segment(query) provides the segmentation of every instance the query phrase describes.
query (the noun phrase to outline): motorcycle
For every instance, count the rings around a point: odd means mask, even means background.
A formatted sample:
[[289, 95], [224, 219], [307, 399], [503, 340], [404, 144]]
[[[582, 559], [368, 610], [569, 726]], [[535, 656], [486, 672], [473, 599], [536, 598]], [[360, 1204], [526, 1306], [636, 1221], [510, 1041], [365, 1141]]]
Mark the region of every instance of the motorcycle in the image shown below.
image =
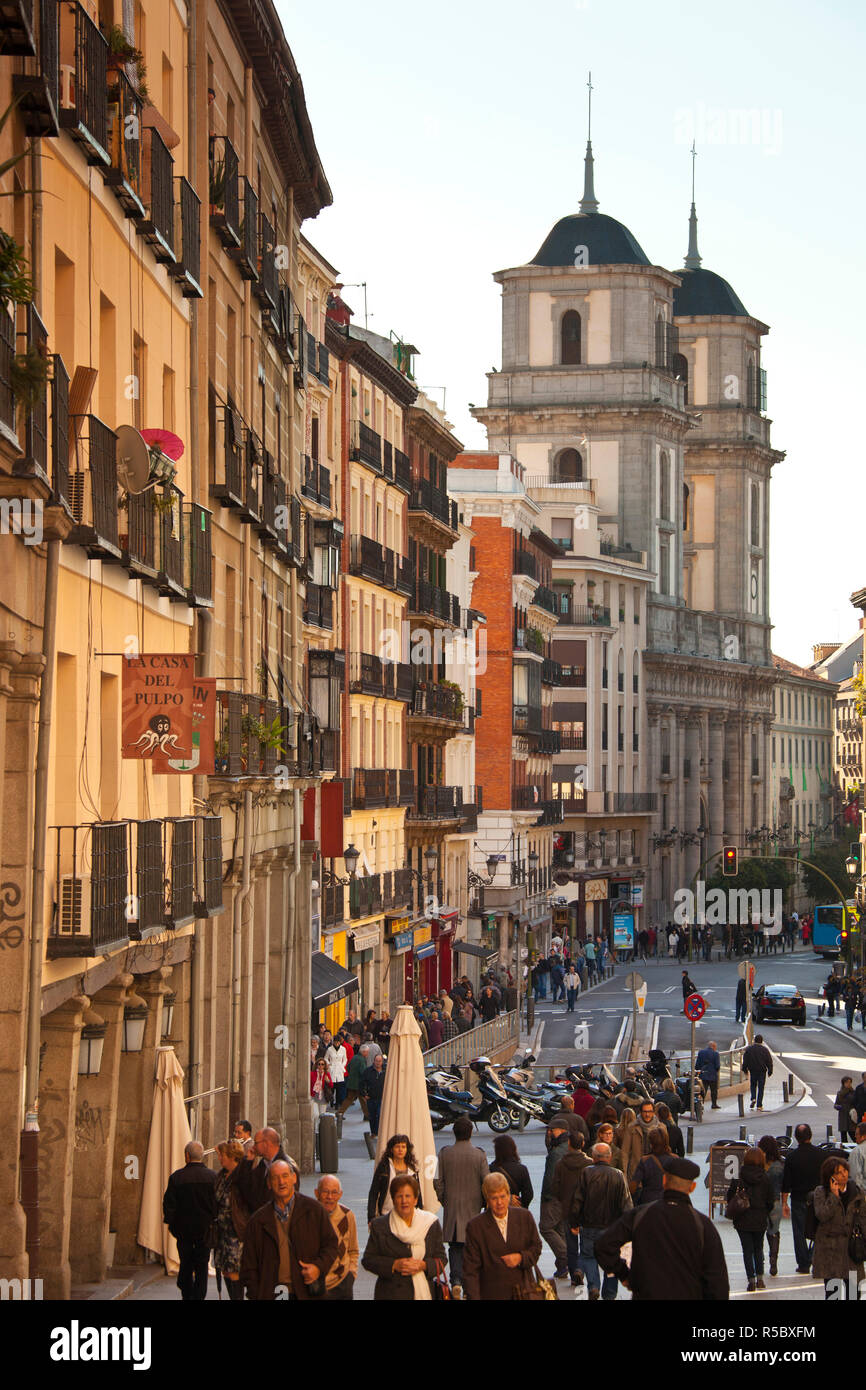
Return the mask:
[[441, 1130], [461, 1116], [468, 1118], [476, 1125], [486, 1122], [494, 1133], [505, 1133], [511, 1126], [513, 1108], [487, 1057], [481, 1057], [468, 1064], [478, 1077], [478, 1087], [481, 1099], [476, 1104], [471, 1092], [457, 1088], [463, 1079], [461, 1069], [456, 1065], [442, 1071], [433, 1071], [426, 1080], [432, 1127], [436, 1132]]
[[[470, 1069], [479, 1077], [478, 1086], [482, 1099], [482, 1109], [485, 1113], [481, 1116], [495, 1133], [504, 1133], [514, 1125], [523, 1126], [532, 1116], [530, 1105], [522, 1093], [513, 1093], [497, 1074], [489, 1058], [480, 1057], [469, 1063]], [[518, 1092], [520, 1088], [514, 1088], [514, 1092]]]

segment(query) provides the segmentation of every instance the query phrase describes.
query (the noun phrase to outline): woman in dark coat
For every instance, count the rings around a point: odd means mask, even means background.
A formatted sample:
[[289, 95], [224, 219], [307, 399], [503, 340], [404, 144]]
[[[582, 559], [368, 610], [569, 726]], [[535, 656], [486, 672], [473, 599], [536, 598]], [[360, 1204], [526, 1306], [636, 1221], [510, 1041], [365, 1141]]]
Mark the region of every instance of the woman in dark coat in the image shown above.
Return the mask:
[[732, 1180], [727, 1193], [728, 1203], [737, 1191], [744, 1191], [748, 1196], [749, 1204], [746, 1210], [732, 1219], [741, 1243], [749, 1292], [765, 1288], [764, 1277], [764, 1239], [768, 1226], [769, 1218], [775, 1204], [775, 1194], [766, 1170], [765, 1154], [759, 1147], [746, 1150], [740, 1177]]
[[418, 1178], [418, 1165], [413, 1146], [406, 1134], [395, 1134], [388, 1139], [383, 1155], [374, 1172], [368, 1196], [367, 1215], [368, 1224], [379, 1216], [388, 1214], [391, 1210], [390, 1187], [395, 1177], [407, 1174]]
[[665, 1156], [670, 1156], [670, 1149], [666, 1129], [653, 1129], [649, 1135], [649, 1153], [641, 1159], [636, 1168], [634, 1178], [639, 1187], [639, 1195], [636, 1199], [636, 1205], [642, 1206], [658, 1200], [663, 1196], [664, 1160]]
[[510, 1135], [497, 1135], [494, 1141], [495, 1160], [490, 1166], [490, 1173], [500, 1173], [507, 1178], [512, 1195], [518, 1198], [519, 1205], [528, 1210], [533, 1197], [533, 1188], [527, 1167], [520, 1161], [515, 1141]]
[[361, 1261], [364, 1268], [377, 1276], [374, 1301], [432, 1301], [434, 1296], [434, 1281], [446, 1268], [446, 1254], [441, 1226], [435, 1216], [419, 1208], [420, 1186], [415, 1176], [407, 1174], [395, 1177], [390, 1187], [390, 1195], [393, 1206], [389, 1215], [377, 1217], [371, 1224], [368, 1242]]
[[667, 1130], [670, 1148], [671, 1152], [680, 1157], [685, 1157], [684, 1139], [681, 1128], [674, 1122], [669, 1106], [665, 1103], [661, 1102], [656, 1105], [656, 1114], [665, 1126]]
[[825, 1282], [825, 1298], [839, 1299], [839, 1281], [844, 1290], [842, 1297], [848, 1297], [848, 1276], [855, 1270], [858, 1284], [864, 1279], [864, 1265], [856, 1264], [850, 1259], [848, 1244], [855, 1224], [859, 1222], [860, 1229], [866, 1234], [866, 1198], [849, 1178], [848, 1165], [837, 1157], [830, 1157], [822, 1164], [820, 1185], [814, 1190], [812, 1200], [817, 1226], [813, 1249], [812, 1273]]
[[515, 1290], [527, 1284], [541, 1255], [541, 1238], [531, 1213], [511, 1204], [511, 1196], [506, 1176], [491, 1171], [481, 1184], [487, 1210], [467, 1223], [463, 1267], [463, 1288], [465, 1297], [471, 1301], [505, 1301], [513, 1298]]

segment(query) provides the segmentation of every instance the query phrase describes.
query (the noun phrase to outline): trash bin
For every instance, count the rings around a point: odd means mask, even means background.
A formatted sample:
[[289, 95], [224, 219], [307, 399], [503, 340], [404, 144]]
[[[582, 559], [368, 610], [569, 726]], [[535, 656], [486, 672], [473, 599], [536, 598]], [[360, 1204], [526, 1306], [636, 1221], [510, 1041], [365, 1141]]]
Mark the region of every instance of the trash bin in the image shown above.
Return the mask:
[[333, 1114], [324, 1114], [320, 1116], [318, 1128], [318, 1157], [320, 1171], [324, 1173], [336, 1173], [338, 1168], [339, 1154], [336, 1119]]

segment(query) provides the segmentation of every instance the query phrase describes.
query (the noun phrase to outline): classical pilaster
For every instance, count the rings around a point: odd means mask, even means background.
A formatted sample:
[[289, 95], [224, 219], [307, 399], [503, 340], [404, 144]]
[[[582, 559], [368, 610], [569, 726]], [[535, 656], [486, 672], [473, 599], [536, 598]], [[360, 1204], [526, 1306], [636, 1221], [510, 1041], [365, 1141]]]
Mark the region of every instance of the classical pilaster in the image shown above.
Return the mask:
[[[685, 717], [685, 743], [690, 775], [685, 785], [685, 814], [680, 829], [693, 835], [698, 829], [701, 817], [700, 800], [701, 716], [697, 711], [690, 711]], [[683, 867], [685, 878], [682, 887], [690, 886], [700, 864], [700, 842], [685, 845], [683, 856]]]
[[288, 926], [293, 933], [289, 1041], [286, 1093], [283, 1112], [286, 1150], [297, 1160], [303, 1172], [312, 1172], [314, 1164], [314, 1108], [309, 1092], [309, 1042], [312, 1005], [311, 982], [312, 936], [312, 909], [311, 892], [312, 870], [316, 849], [315, 842], [303, 842], [301, 852], [301, 867], [296, 884], [296, 906], [295, 921]]
[[83, 995], [76, 995], [42, 1019], [41, 1033], [43, 1053], [39, 1097], [40, 1274], [44, 1281], [45, 1299], [69, 1300], [71, 1287], [69, 1248], [71, 1226], [74, 1149], [80, 1039], [88, 998]]
[[[723, 771], [726, 721], [724, 716], [711, 713], [709, 721], [709, 834], [707, 844], [707, 854], [716, 854], [722, 850], [726, 833], [725, 820], [725, 792]], [[708, 878], [718, 871], [718, 862], [714, 861], [708, 868]]]

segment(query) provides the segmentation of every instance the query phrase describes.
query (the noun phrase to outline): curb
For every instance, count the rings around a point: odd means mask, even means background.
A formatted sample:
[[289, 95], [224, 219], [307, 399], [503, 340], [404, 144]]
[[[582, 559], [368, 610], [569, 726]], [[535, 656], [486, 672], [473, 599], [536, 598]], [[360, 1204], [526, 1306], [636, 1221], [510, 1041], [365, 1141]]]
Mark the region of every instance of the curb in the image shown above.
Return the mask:
[[843, 1038], [849, 1043], [853, 1043], [866, 1053], [866, 1041], [862, 1040], [854, 1033], [850, 1033], [845, 1029], [838, 1028], [833, 1024], [823, 1019], [819, 1018], [815, 1021], [829, 1031]]

